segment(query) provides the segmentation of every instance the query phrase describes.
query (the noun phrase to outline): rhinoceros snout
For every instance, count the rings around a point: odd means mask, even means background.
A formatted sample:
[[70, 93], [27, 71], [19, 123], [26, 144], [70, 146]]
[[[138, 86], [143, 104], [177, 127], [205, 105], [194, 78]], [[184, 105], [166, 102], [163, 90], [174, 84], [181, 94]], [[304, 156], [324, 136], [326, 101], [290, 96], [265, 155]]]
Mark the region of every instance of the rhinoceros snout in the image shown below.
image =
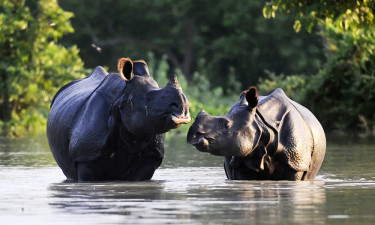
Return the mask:
[[194, 143], [193, 146], [198, 149], [198, 150], [202, 152], [206, 152], [209, 151], [210, 148], [209, 143], [207, 139], [203, 137], [199, 138], [198, 142]]

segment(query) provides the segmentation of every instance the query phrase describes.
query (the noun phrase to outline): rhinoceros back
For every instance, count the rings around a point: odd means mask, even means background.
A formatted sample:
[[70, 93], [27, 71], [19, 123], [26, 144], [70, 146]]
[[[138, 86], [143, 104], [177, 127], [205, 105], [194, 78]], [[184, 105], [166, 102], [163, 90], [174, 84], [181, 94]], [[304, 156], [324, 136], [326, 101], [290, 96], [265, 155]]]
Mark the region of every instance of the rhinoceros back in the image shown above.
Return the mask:
[[108, 74], [102, 67], [98, 67], [86, 78], [71, 82], [61, 88], [57, 93], [52, 101], [50, 113], [48, 117], [47, 130], [47, 135], [50, 147], [54, 157], [59, 166], [61, 167], [65, 175], [69, 178], [71, 178], [71, 174], [76, 174], [75, 171], [70, 171], [75, 169], [74, 160], [71, 159], [69, 152], [70, 134], [74, 119], [77, 114], [86, 101], [87, 101], [92, 94], [100, 85]]

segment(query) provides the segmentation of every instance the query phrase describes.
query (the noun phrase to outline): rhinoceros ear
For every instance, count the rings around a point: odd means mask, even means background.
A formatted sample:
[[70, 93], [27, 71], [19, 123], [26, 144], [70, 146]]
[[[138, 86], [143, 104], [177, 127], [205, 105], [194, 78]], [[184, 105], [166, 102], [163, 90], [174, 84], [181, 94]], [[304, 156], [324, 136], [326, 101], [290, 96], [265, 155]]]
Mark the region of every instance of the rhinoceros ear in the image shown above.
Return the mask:
[[133, 62], [134, 70], [133, 68], [134, 75], [150, 75], [149, 72], [147, 63], [143, 60], [137, 60]]
[[118, 62], [117, 67], [119, 73], [123, 78], [126, 81], [128, 81], [132, 79], [133, 77], [133, 63], [131, 59], [129, 58], [121, 58], [117, 60], [119, 61]]
[[248, 104], [250, 110], [254, 109], [257, 106], [258, 102], [258, 91], [256, 87], [252, 86], [253, 87], [250, 87], [248, 91], [246, 93], [246, 99], [248, 103]]

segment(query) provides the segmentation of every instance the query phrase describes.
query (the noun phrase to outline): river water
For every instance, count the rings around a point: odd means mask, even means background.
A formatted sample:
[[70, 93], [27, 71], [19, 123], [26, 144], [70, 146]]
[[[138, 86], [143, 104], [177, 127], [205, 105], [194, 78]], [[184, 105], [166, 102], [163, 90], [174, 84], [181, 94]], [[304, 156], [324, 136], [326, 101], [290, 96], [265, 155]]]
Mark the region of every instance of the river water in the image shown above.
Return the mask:
[[342, 137], [328, 143], [326, 158], [316, 180], [299, 182], [281, 181], [227, 181], [223, 169], [223, 159], [199, 152], [186, 144], [185, 137], [181, 136], [169, 137], [166, 143], [166, 156], [161, 166], [156, 172], [151, 181], [141, 182], [70, 183], [66, 182], [63, 174], [57, 166], [50, 152], [45, 136], [17, 139], [0, 138], [0, 224], [133, 224], [137, 223], [146, 224], [300, 224], [375, 224], [375, 143], [352, 140]]

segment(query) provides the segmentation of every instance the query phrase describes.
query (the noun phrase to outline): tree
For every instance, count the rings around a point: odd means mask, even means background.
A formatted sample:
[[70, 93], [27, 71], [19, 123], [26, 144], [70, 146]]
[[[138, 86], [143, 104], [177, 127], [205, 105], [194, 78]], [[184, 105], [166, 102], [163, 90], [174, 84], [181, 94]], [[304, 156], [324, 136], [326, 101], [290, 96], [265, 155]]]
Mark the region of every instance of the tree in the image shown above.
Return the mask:
[[56, 0], [40, 0], [36, 1], [16, 0], [0, 0], [0, 11], [0, 127], [14, 135], [19, 135], [22, 130], [34, 130], [40, 128], [44, 129], [49, 105], [54, 94], [58, 89], [62, 85], [73, 79], [82, 77], [83, 64], [78, 55], [78, 49], [75, 47], [66, 48], [57, 42], [64, 34], [74, 32], [68, 20], [73, 16], [73, 14], [62, 10], [58, 5]]
[[258, 78], [265, 74], [265, 69], [279, 73], [315, 73], [323, 57], [320, 39], [313, 35], [309, 35], [305, 32], [295, 34], [291, 26], [293, 19], [286, 16], [279, 16], [277, 21], [265, 20], [262, 15], [263, 1], [249, 1], [241, 0], [234, 3], [230, 1], [182, 1], [160, 0], [151, 1], [143, 0], [116, 1], [112, 0], [66, 0], [61, 2], [62, 7], [75, 13], [76, 17], [72, 22], [77, 31], [66, 39], [67, 43], [77, 43], [81, 51], [81, 57], [89, 67], [104, 65], [115, 69], [115, 59], [127, 55], [137, 58], [145, 58], [147, 52], [152, 51], [159, 60], [164, 54], [168, 57], [171, 73], [176, 69], [181, 71], [190, 83], [192, 81], [194, 72], [198, 71], [209, 79], [213, 87], [222, 86], [226, 92], [234, 87], [233, 83], [228, 81], [240, 82], [242, 88], [248, 88], [249, 85], [257, 83]]
[[275, 17], [277, 10], [295, 15], [294, 29], [299, 32], [301, 26], [309, 30], [314, 26], [319, 26], [325, 43], [327, 62], [321, 69], [318, 74], [305, 82], [308, 86], [299, 88], [304, 91], [305, 103], [315, 112], [328, 130], [337, 129], [343, 129], [354, 132], [363, 129], [369, 134], [375, 135], [375, 54], [375, 36], [374, 32], [375, 26], [375, 2], [368, 0], [355, 1], [323, 0], [314, 1], [306, 0], [272, 0], [267, 3], [263, 10], [264, 16], [268, 18]]

